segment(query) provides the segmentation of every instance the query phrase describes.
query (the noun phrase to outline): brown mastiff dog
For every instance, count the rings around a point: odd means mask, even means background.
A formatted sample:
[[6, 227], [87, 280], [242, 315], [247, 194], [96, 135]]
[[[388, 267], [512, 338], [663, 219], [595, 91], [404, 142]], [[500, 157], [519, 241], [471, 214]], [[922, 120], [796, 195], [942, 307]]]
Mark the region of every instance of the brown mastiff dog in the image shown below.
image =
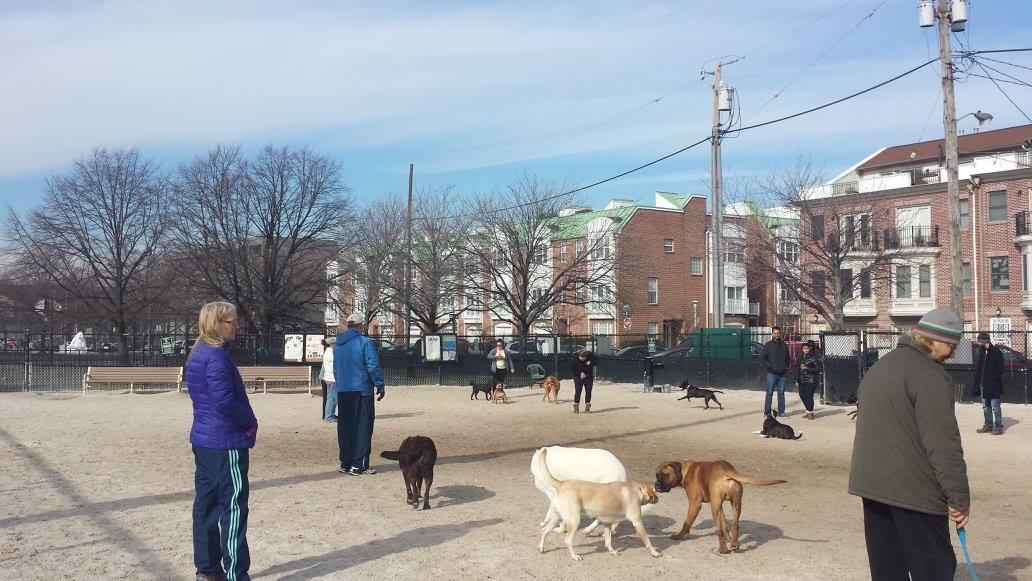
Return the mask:
[[[785, 480], [756, 479], [739, 474], [730, 463], [722, 460], [711, 462], [697, 462], [686, 460], [661, 463], [657, 469], [655, 487], [658, 492], [667, 492], [679, 486], [685, 490], [688, 500], [688, 512], [681, 530], [670, 538], [680, 541], [688, 534], [704, 502], [710, 503], [719, 541], [719, 553], [728, 553], [727, 542], [730, 542], [731, 550], [737, 550], [739, 546], [739, 522], [742, 503], [743, 483], [758, 486], [766, 486], [785, 483]], [[733, 518], [731, 530], [729, 532], [722, 507], [725, 500], [730, 500]]]

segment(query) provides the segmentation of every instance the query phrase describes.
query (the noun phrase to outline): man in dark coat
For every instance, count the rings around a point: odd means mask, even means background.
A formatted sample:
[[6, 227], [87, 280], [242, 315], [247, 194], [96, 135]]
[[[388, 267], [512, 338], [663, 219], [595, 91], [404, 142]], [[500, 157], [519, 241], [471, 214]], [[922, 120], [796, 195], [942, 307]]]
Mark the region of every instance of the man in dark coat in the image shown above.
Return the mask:
[[983, 400], [984, 424], [981, 428], [977, 429], [977, 433], [990, 433], [994, 435], [1003, 435], [1003, 424], [1001, 406], [1001, 400], [1003, 391], [1002, 382], [1002, 376], [1004, 369], [1004, 359], [1002, 351], [998, 346], [992, 344], [989, 333], [982, 332], [977, 336], [977, 343], [979, 347], [975, 371], [973, 390], [973, 396], [981, 396]]
[[780, 417], [785, 415], [785, 388], [786, 376], [790, 365], [789, 350], [787, 345], [782, 339], [780, 327], [774, 326], [772, 330], [772, 339], [765, 344], [760, 356], [760, 360], [766, 371], [765, 382], [766, 391], [764, 413], [765, 417], [771, 414], [773, 392], [777, 389], [778, 397], [776, 416]]

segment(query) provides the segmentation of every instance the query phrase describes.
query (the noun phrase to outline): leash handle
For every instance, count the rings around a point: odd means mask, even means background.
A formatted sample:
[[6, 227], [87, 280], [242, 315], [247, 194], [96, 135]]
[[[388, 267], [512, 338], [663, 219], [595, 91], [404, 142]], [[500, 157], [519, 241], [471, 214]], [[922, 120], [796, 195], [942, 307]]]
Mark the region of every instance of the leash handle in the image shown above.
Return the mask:
[[978, 577], [973, 566], [968, 549], [967, 544], [966, 532], [964, 528], [958, 528], [957, 531], [958, 538], [964, 555], [968, 571], [970, 576], [973, 581], [978, 581]]

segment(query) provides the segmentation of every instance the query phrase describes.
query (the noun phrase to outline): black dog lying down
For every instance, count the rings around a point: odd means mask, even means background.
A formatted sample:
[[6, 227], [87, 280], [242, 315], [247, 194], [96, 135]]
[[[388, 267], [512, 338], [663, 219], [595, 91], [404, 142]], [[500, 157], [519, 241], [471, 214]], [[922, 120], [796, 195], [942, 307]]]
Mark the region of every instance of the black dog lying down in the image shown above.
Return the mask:
[[471, 380], [470, 384], [472, 388], [472, 391], [470, 399], [479, 399], [479, 393], [481, 392], [485, 393], [486, 399], [491, 400], [491, 393], [494, 387], [494, 382], [492, 381], [479, 384]]
[[778, 422], [772, 415], [768, 415], [765, 419], [760, 433], [765, 437], [769, 438], [792, 439], [799, 439], [802, 435], [802, 431], [796, 436], [793, 429], [788, 425]]
[[848, 404], [855, 406], [856, 408], [855, 410], [847, 412], [847, 416], [852, 420], [855, 420], [857, 415], [859, 412], [859, 401], [856, 395], [852, 395], [848, 400]]
[[424, 479], [426, 483], [422, 509], [431, 509], [428, 501], [429, 493], [434, 477], [434, 468], [437, 458], [437, 451], [433, 440], [424, 436], [413, 436], [405, 438], [398, 451], [384, 451], [379, 455], [387, 460], [398, 460], [405, 481], [407, 500], [414, 508], [419, 506], [419, 498]]
[[689, 383], [687, 379], [681, 384], [680, 389], [686, 391], [686, 394], [677, 401], [689, 399], [693, 397], [704, 397], [705, 409], [709, 409], [709, 403], [711, 400], [723, 410], [721, 403], [717, 399], [714, 394], [717, 393], [723, 393], [722, 391], [699, 388]]

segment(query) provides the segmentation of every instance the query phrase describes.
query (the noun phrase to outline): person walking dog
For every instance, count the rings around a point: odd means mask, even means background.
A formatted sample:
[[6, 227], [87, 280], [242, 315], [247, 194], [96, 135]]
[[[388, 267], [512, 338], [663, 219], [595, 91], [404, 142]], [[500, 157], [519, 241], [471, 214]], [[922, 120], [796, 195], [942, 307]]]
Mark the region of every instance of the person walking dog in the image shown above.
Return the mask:
[[871, 575], [874, 581], [903, 579], [926, 580], [954, 579], [957, 561], [950, 539], [949, 520], [960, 530], [969, 522], [970, 494], [963, 449], [955, 412], [953, 381], [943, 366], [961, 339], [963, 323], [951, 310], [934, 309], [922, 317], [910, 335], [901, 338], [896, 348], [878, 361], [862, 379], [857, 393], [862, 406], [857, 421], [848, 484], [849, 493], [862, 498], [865, 536]]
[[578, 414], [582, 390], [584, 391], [585, 399], [585, 413], [591, 413], [591, 397], [594, 375], [594, 370], [597, 363], [594, 353], [588, 350], [581, 350], [571, 361], [571, 369], [573, 376], [575, 387], [575, 397], [573, 407], [573, 413]]
[[496, 341], [495, 348], [490, 350], [487, 356], [491, 363], [492, 378], [496, 385], [500, 383], [504, 385], [504, 381], [506, 377], [513, 369], [512, 361], [503, 341], [500, 339]]
[[198, 318], [199, 337], [188, 356], [185, 375], [193, 410], [193, 419], [190, 436], [195, 462], [195, 497], [192, 510], [194, 559], [197, 581], [247, 581], [250, 562], [247, 540], [249, 450], [255, 445], [258, 423], [251, 407], [239, 372], [228, 355], [228, 344], [235, 338], [239, 325], [235, 306], [222, 301], [204, 304]]
[[811, 340], [801, 345], [801, 355], [795, 366], [795, 382], [801, 400], [806, 410], [803, 417], [809, 420], [814, 420], [814, 397], [820, 385], [821, 363]]
[[762, 350], [760, 359], [766, 370], [765, 383], [766, 390], [764, 412], [765, 417], [771, 414], [773, 390], [778, 391], [778, 404], [777, 413], [778, 417], [785, 415], [785, 395], [784, 395], [786, 376], [790, 363], [788, 346], [782, 339], [782, 329], [775, 325], [772, 329], [772, 339], [765, 344]]
[[975, 432], [980, 433], [990, 433], [994, 435], [1003, 435], [1003, 422], [1001, 404], [1003, 385], [1004, 357], [1001, 349], [992, 343], [990, 335], [984, 331], [976, 337], [979, 348], [974, 380], [973, 396], [983, 398], [984, 425]]
[[376, 391], [376, 401], [382, 400], [385, 394], [385, 384], [375, 345], [363, 332], [365, 320], [361, 314], [353, 314], [348, 318], [346, 331], [338, 335], [333, 355], [333, 370], [337, 395], [338, 415], [337, 423], [340, 467], [339, 473], [352, 475], [375, 474], [375, 470], [369, 466], [375, 411], [373, 392]]

